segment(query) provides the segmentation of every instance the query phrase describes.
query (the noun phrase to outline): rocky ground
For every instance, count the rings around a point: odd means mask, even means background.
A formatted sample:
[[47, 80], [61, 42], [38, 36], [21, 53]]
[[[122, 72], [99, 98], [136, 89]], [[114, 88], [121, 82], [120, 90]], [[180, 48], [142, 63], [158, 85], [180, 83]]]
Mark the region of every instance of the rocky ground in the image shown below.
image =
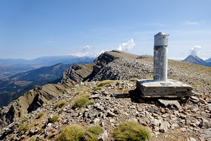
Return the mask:
[[[211, 105], [209, 100], [205, 98], [201, 98], [199, 94], [196, 94], [189, 99], [186, 103], [175, 104], [174, 100], [171, 104], [165, 106], [165, 102], [160, 99], [152, 99], [148, 100], [139, 98], [138, 93], [136, 90], [135, 81], [115, 81], [112, 83], [102, 86], [100, 90], [94, 91], [98, 82], [82, 82], [71, 89], [69, 89], [67, 93], [52, 100], [31, 113], [14, 122], [2, 130], [0, 136], [0, 140], [27, 140], [31, 138], [38, 140], [55, 140], [58, 136], [64, 127], [70, 124], [79, 124], [85, 127], [85, 128], [91, 125], [99, 125], [103, 127], [104, 131], [99, 137], [99, 139], [107, 141], [108, 140], [112, 140], [112, 134], [115, 127], [121, 123], [129, 120], [136, 121], [149, 129], [151, 136], [151, 141], [175, 141], [182, 140], [187, 141], [207, 141], [211, 140], [211, 121], [210, 119]], [[84, 95], [89, 95], [88, 100], [94, 103], [91, 105], [80, 108], [72, 109], [72, 107], [77, 98]], [[51, 123], [50, 121], [53, 115], [59, 115], [57, 122]], [[63, 100], [67, 102], [61, 107], [56, 107], [57, 103]], [[27, 130], [21, 130], [21, 125], [27, 125]], [[38, 113], [43, 113], [42, 117], [38, 119]]]

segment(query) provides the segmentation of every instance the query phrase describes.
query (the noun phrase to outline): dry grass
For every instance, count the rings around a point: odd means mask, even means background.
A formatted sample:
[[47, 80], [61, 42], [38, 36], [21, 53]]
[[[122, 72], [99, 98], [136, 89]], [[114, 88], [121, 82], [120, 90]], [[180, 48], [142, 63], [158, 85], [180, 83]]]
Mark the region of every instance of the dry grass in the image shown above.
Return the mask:
[[117, 141], [143, 141], [148, 140], [150, 139], [150, 135], [146, 128], [142, 126], [142, 125], [137, 122], [127, 121], [129, 122], [125, 122], [121, 124], [117, 127], [114, 130], [113, 134], [113, 138]]
[[60, 108], [67, 103], [66, 102], [65, 100], [61, 100], [63, 101], [59, 101], [56, 105], [55, 108], [59, 107]]
[[54, 115], [50, 120], [51, 123], [53, 123], [57, 121], [59, 117], [59, 115]]
[[81, 141], [84, 133], [83, 128], [82, 126], [78, 125], [68, 125], [68, 127], [67, 125], [59, 136], [56, 141]]
[[88, 141], [98, 141], [98, 135], [100, 135], [103, 131], [102, 126], [101, 128], [98, 124], [97, 126], [90, 126], [85, 133], [85, 140]]
[[39, 113], [37, 118], [39, 119], [40, 118], [44, 115], [43, 113]]
[[97, 86], [97, 87], [101, 87], [107, 84], [112, 83], [115, 81], [113, 80], [103, 80], [105, 81], [101, 81]]

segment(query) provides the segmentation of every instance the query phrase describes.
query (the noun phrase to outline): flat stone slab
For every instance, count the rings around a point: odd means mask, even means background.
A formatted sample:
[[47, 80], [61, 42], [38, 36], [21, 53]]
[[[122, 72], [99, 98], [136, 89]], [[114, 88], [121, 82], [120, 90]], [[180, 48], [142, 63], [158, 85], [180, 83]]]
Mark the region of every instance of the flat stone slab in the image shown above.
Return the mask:
[[188, 96], [192, 96], [193, 94], [191, 91], [194, 89], [189, 85], [182, 83], [178, 81], [169, 79], [166, 81], [159, 81], [143, 79], [141, 80], [137, 80], [136, 85], [137, 85], [137, 89], [141, 92], [141, 95], [142, 97], [151, 98], [161, 97], [174, 98]]

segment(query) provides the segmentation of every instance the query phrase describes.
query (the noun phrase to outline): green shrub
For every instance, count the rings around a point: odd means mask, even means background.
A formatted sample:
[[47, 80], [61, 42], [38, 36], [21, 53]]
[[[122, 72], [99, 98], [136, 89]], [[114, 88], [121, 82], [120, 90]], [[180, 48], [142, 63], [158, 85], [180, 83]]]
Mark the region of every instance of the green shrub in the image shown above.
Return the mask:
[[78, 141], [82, 140], [82, 137], [84, 133], [83, 132], [83, 127], [79, 125], [68, 125], [68, 127], [67, 125], [57, 139], [57, 141]]
[[24, 132], [28, 131], [29, 127], [27, 126], [30, 124], [19, 124], [19, 132], [24, 131]]
[[37, 118], [39, 119], [40, 118], [44, 115], [43, 113], [39, 113]]
[[60, 101], [56, 104], [55, 108], [56, 107], [57, 109], [57, 107], [61, 108], [62, 106], [66, 104], [66, 101], [64, 100]]
[[121, 124], [117, 127], [114, 129], [113, 136], [116, 141], [143, 141], [148, 140], [150, 139], [150, 135], [146, 128], [142, 126], [142, 125], [137, 122], [127, 121], [129, 122], [125, 122]]
[[43, 107], [45, 108], [47, 107], [50, 106], [50, 103], [48, 103], [48, 104]]
[[53, 123], [57, 121], [59, 117], [59, 115], [54, 115], [50, 120], [51, 123]]
[[85, 133], [85, 140], [90, 141], [98, 141], [98, 135], [102, 133], [103, 131], [102, 126], [101, 128], [98, 124], [97, 126], [90, 126]]
[[96, 87], [94, 90], [94, 91], [101, 90], [101, 87]]
[[88, 101], [86, 98], [78, 98], [75, 102], [72, 107], [74, 109], [78, 107], [80, 108], [84, 106], [84, 104], [85, 106]]
[[115, 82], [112, 80], [103, 80], [105, 81], [101, 81], [97, 86], [98, 87], [100, 87], [107, 84]]

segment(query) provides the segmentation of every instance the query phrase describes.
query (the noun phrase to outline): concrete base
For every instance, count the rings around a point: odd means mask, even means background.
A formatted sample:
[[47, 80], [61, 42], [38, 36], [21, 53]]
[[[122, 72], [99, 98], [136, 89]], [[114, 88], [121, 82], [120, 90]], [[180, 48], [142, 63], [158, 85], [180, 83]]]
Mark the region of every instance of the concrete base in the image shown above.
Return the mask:
[[141, 96], [147, 98], [157, 98], [162, 97], [171, 98], [175, 98], [188, 96], [192, 96], [194, 94], [191, 92], [193, 88], [192, 87], [188, 85], [175, 80], [168, 79], [167, 81], [162, 81], [148, 80], [144, 79], [142, 80], [137, 80], [136, 85], [137, 85], [137, 89], [141, 92]]

